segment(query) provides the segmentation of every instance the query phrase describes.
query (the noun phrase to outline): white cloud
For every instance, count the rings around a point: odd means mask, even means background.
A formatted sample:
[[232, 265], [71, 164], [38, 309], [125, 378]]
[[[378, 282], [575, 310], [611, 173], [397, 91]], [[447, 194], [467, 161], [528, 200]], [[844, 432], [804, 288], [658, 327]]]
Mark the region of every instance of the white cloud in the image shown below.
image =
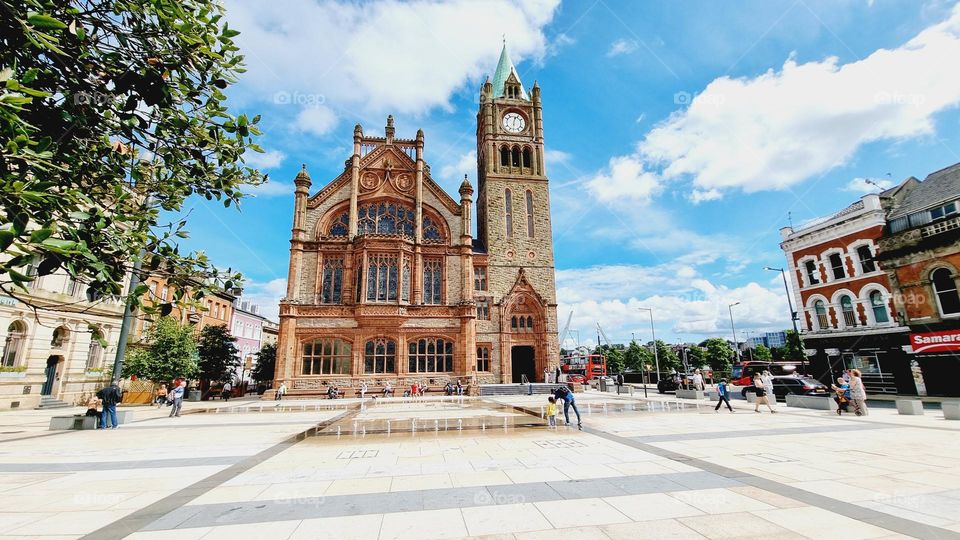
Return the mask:
[[253, 187], [248, 186], [244, 188], [244, 192], [255, 197], [265, 197], [291, 195], [295, 189], [292, 183], [277, 181], [272, 179], [260, 185]]
[[611, 45], [606, 54], [607, 57], [611, 57], [633, 53], [638, 49], [639, 43], [635, 40], [629, 40], [621, 38], [614, 41]]
[[283, 152], [276, 150], [266, 150], [262, 153], [249, 151], [244, 154], [244, 159], [247, 165], [253, 168], [264, 170], [278, 167], [284, 160], [286, 156]]
[[337, 126], [338, 119], [335, 113], [329, 108], [319, 104], [318, 106], [305, 108], [301, 110], [296, 119], [296, 127], [302, 131], [319, 135], [324, 135]]
[[242, 298], [243, 301], [248, 301], [257, 306], [261, 315], [275, 322], [279, 320], [279, 302], [286, 295], [287, 281], [285, 278], [278, 278], [265, 282], [249, 281], [245, 283]]
[[440, 169], [441, 180], [456, 180], [458, 184], [465, 174], [472, 179], [471, 182], [475, 183], [475, 179], [477, 171], [477, 159], [476, 150], [473, 150], [461, 155], [457, 162], [446, 165]]
[[768, 288], [753, 282], [734, 288], [715, 284], [697, 275], [694, 267], [671, 264], [650, 267], [630, 265], [607, 266], [557, 271], [559, 317], [564, 320], [572, 309], [574, 313], [570, 328], [588, 332], [599, 322], [612, 341], [619, 342], [629, 341], [631, 332], [637, 333], [638, 339], [649, 340], [649, 312], [637, 308], [653, 308], [658, 337], [667, 338], [682, 335], [684, 339], [698, 341], [707, 336], [728, 336], [730, 329], [728, 305], [737, 302], [742, 303], [732, 309], [738, 330], [780, 330], [788, 324], [788, 309], [783, 290], [772, 282]]
[[689, 106], [678, 111], [652, 129], [638, 145], [633, 155], [612, 160], [631, 161], [631, 176], [645, 181], [627, 182], [600, 182], [594, 191], [601, 198], [612, 195], [645, 199], [654, 191], [650, 186], [659, 182], [691, 179], [696, 201], [733, 189], [749, 192], [786, 188], [848, 162], [862, 145], [875, 141], [901, 139], [933, 134], [935, 114], [960, 104], [960, 76], [950, 68], [960, 56], [960, 5], [956, 5], [948, 19], [926, 29], [898, 48], [878, 50], [861, 60], [841, 65], [836, 57], [800, 64], [790, 57], [779, 71], [771, 70], [755, 78], [718, 77], [689, 101]]
[[852, 180], [843, 188], [845, 191], [849, 191], [866, 194], [867, 193], [872, 193], [887, 189], [894, 186], [892, 181], [884, 179], [877, 179], [859, 178], [859, 177]]
[[[470, 83], [478, 88], [485, 75], [492, 73], [499, 55], [502, 35], [506, 36], [514, 63], [524, 58], [543, 58], [549, 46], [542, 30], [553, 18], [560, 0], [508, 1], [441, 0], [388, 1], [363, 4], [344, 0], [286, 0], [280, 10], [273, 4], [256, 0], [230, 0], [228, 7], [230, 26], [242, 32], [237, 39], [249, 65], [238, 90], [266, 102], [279, 93], [289, 105], [325, 105], [363, 117], [366, 113], [422, 114], [435, 107], [449, 108], [450, 96]], [[326, 116], [310, 131], [318, 133], [331, 126]], [[559, 36], [555, 44], [559, 47], [569, 42], [569, 37]], [[308, 115], [333, 115], [329, 112]]]
[[647, 202], [661, 191], [661, 182], [656, 174], [644, 170], [643, 163], [634, 156], [620, 156], [611, 158], [607, 168], [599, 173], [587, 182], [587, 189], [600, 200], [607, 202], [629, 199], [638, 202]]
[[548, 166], [553, 165], [566, 164], [570, 162], [573, 156], [569, 153], [564, 151], [553, 149], [545, 149], [545, 160]]

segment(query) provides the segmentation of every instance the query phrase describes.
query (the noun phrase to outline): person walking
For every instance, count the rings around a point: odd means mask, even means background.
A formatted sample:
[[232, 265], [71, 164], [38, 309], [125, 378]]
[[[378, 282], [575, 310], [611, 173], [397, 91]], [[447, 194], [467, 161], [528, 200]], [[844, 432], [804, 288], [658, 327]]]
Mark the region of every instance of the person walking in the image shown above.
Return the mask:
[[769, 370], [764, 370], [761, 379], [763, 387], [768, 399], [768, 404], [771, 408], [777, 404], [777, 398], [774, 392], [773, 381], [772, 375]]
[[366, 381], [361, 382], [360, 391], [360, 395], [361, 399], [365, 399], [365, 395], [368, 389], [368, 387]]
[[181, 381], [177, 387], [172, 391], [173, 397], [173, 403], [169, 417], [180, 417], [181, 415], [182, 406], [184, 395], [186, 388], [186, 381]]
[[848, 412], [849, 403], [851, 398], [850, 385], [841, 377], [837, 377], [837, 384], [831, 385], [836, 395], [833, 400], [837, 403], [837, 413], [838, 417], [843, 412]]
[[556, 427], [556, 417], [557, 411], [556, 398], [552, 395], [548, 397], [548, 404], [546, 410], [546, 414], [548, 421], [548, 425], [551, 427]]
[[625, 380], [622, 372], [617, 375], [616, 380], [617, 390], [617, 394], [620, 395], [622, 387], [623, 387]]
[[767, 406], [771, 413], [777, 413], [771, 406], [768, 400], [765, 388], [764, 389], [763, 381], [758, 373], [753, 380], [756, 395], [755, 410], [756, 413], [760, 413], [759, 406], [764, 403]]
[[227, 381], [223, 386], [221, 393], [221, 400], [228, 401], [231, 395], [232, 391], [232, 386], [231, 382]]
[[280, 401], [287, 392], [287, 388], [285, 384], [285, 382], [281, 382], [280, 386], [277, 389], [275, 393], [275, 400]]
[[703, 376], [700, 369], [696, 369], [692, 377], [692, 381], [694, 390], [705, 391]]
[[862, 372], [858, 369], [852, 369], [850, 372], [850, 390], [851, 400], [853, 404], [854, 412], [857, 416], [866, 416], [868, 413], [866, 402], [867, 397], [865, 388], [862, 379]]
[[[97, 429], [104, 429], [108, 427], [114, 429], [118, 427], [116, 411], [116, 405], [122, 400], [122, 393], [116, 381], [112, 381], [111, 384], [103, 388], [97, 392], [96, 396], [102, 403], [102, 408], [100, 425]], [[111, 423], [107, 423], [109, 418]]]
[[577, 423], [578, 429], [582, 429], [581, 417], [575, 402], [575, 398], [573, 392], [566, 386], [560, 386], [555, 390], [554, 397], [559, 400], [563, 400], [563, 407], [566, 425], [570, 425], [569, 408], [573, 408], [577, 418]]
[[718, 395], [718, 401], [715, 408], [715, 412], [719, 412], [721, 405], [725, 403], [730, 412], [734, 412], [730, 403], [729, 398], [729, 391], [727, 385], [727, 379], [723, 378], [717, 387]]

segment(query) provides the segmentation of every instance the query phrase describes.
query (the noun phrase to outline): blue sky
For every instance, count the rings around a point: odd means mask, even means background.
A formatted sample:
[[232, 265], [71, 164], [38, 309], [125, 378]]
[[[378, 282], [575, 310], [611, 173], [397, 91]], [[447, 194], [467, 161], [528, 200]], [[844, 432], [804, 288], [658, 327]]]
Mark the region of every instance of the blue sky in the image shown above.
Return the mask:
[[452, 194], [465, 172], [475, 182], [475, 118], [479, 85], [494, 69], [504, 34], [525, 86], [537, 80], [542, 88], [561, 321], [573, 310], [573, 327], [589, 342], [599, 321], [613, 341], [649, 338], [649, 316], [636, 307], [655, 308], [658, 338], [692, 340], [730, 333], [727, 305], [735, 301], [738, 332], [781, 329], [790, 325], [781, 280], [762, 266], [784, 266], [778, 228], [837, 211], [873, 187], [863, 181], [896, 182], [960, 162], [960, 74], [960, 10], [953, 1], [835, 0], [685, 1], [541, 0], [522, 2], [467, 0], [363, 3], [290, 0], [279, 6], [254, 0], [227, 0], [230, 22], [238, 31], [249, 70], [229, 92], [234, 110], [262, 114], [264, 154], [250, 160], [270, 174], [271, 184], [258, 189], [239, 212], [192, 200], [190, 248], [205, 250], [218, 264], [239, 269], [248, 277], [248, 294], [271, 312], [285, 288], [292, 206], [292, 178], [305, 162], [317, 190], [337, 175], [349, 155], [353, 125], [360, 122], [367, 132], [381, 133], [387, 113], [395, 116], [398, 136], [411, 138], [419, 127], [427, 133], [425, 154], [435, 178]]

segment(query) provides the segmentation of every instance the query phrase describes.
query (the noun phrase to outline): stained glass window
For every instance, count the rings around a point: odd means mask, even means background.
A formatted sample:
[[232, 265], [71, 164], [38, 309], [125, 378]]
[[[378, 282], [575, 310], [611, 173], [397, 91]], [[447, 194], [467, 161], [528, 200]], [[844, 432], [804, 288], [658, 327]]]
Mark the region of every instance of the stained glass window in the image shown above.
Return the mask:
[[533, 238], [534, 236], [534, 227], [533, 204], [533, 196], [531, 191], [527, 189], [525, 196], [526, 201], [526, 205], [528, 237]]
[[409, 302], [410, 296], [410, 259], [404, 256], [403, 262], [401, 292], [401, 300], [404, 302]]
[[392, 302], [397, 300], [398, 284], [398, 259], [396, 255], [386, 254], [371, 254], [368, 258], [367, 292], [366, 299], [373, 302]]
[[423, 241], [426, 243], [441, 243], [445, 240], [440, 228], [428, 217], [423, 217]]
[[329, 229], [328, 236], [333, 237], [345, 237], [348, 235], [349, 219], [349, 212], [343, 212], [331, 225]]
[[392, 340], [384, 338], [367, 341], [365, 345], [364, 358], [364, 369], [365, 373], [394, 373], [396, 370], [395, 366], [396, 352], [396, 343]]
[[409, 372], [413, 373], [420, 372], [448, 372], [453, 371], [453, 346], [452, 342], [439, 338], [423, 338], [409, 343], [408, 356]]
[[512, 236], [513, 225], [512, 220], [512, 195], [511, 190], [507, 189], [505, 191], [505, 225], [506, 235], [508, 238]]
[[351, 352], [352, 346], [349, 342], [336, 338], [326, 338], [304, 343], [303, 348], [301, 374], [306, 375], [339, 374], [349, 375], [351, 371]]
[[442, 265], [440, 260], [425, 260], [423, 272], [423, 304], [441, 304], [442, 280]]
[[342, 284], [343, 272], [343, 258], [325, 258], [323, 266], [321, 298], [321, 303], [328, 304], [337, 304], [341, 303]]
[[402, 235], [408, 237], [413, 237], [415, 214], [413, 210], [400, 204], [380, 202], [361, 206], [358, 210], [358, 234]]
[[481, 346], [477, 348], [477, 371], [490, 371], [490, 347]]

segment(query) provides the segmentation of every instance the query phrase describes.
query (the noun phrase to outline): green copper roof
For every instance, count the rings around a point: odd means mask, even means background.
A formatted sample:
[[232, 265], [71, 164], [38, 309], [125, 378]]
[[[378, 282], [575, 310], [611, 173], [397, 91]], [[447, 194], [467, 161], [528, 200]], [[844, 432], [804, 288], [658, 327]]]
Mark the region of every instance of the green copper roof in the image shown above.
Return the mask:
[[499, 59], [497, 67], [492, 80], [493, 92], [494, 97], [501, 97], [505, 94], [504, 85], [512, 71], [521, 88], [521, 94], [524, 99], [529, 99], [522, 84], [508, 53], [505, 41]]

